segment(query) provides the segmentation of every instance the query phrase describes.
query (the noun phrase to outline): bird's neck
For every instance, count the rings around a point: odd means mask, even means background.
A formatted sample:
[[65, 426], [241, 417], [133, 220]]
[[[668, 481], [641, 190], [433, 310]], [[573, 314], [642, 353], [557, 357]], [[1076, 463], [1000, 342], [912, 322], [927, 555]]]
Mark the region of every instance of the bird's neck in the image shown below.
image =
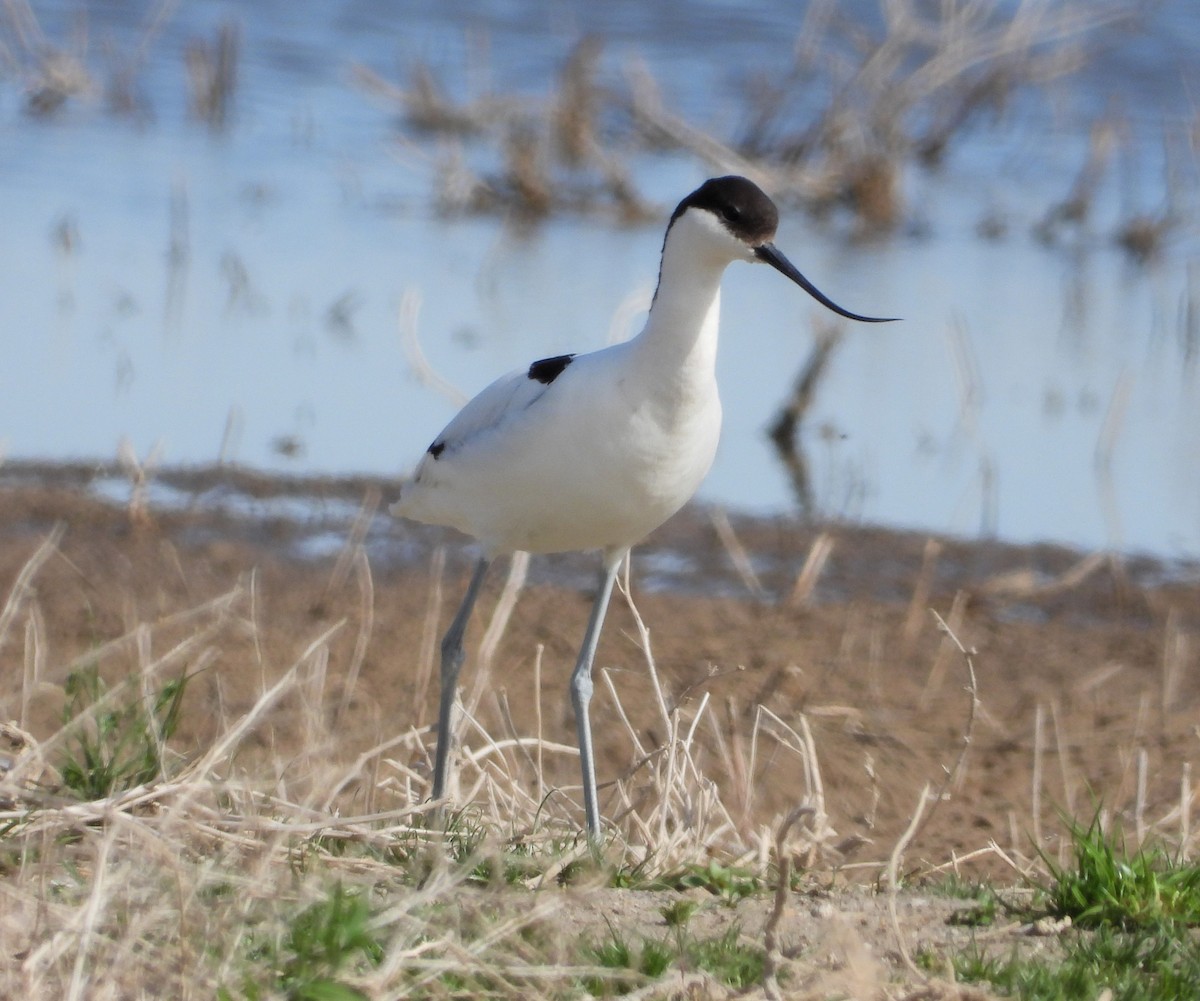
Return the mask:
[[668, 235], [661, 266], [658, 286], [645, 327], [636, 340], [638, 353], [643, 355], [646, 370], [655, 370], [661, 378], [669, 373], [684, 379], [711, 378], [715, 369], [719, 316], [721, 278], [728, 260], [708, 255], [682, 241], [674, 244]]

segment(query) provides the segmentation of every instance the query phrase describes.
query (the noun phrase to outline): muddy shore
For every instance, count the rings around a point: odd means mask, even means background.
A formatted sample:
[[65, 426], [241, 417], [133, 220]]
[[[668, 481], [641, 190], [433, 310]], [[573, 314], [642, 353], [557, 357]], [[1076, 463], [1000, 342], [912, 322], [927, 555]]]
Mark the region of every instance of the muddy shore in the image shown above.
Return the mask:
[[[757, 706], [793, 722], [802, 713], [814, 735], [829, 822], [867, 875], [901, 836], [924, 784], [938, 785], [967, 749], [955, 776], [908, 852], [931, 866], [995, 843], [1028, 858], [1038, 836], [1051, 847], [1064, 811], [1087, 819], [1099, 805], [1136, 826], [1178, 833], [1180, 797], [1198, 746], [1195, 713], [1200, 687], [1200, 570], [1138, 558], [928, 537], [864, 527], [731, 517], [695, 506], [674, 519], [634, 554], [632, 589], [668, 697], [682, 707], [708, 696], [713, 720], [696, 734], [742, 762]], [[235, 630], [221, 640], [189, 696], [177, 744], [184, 755], [204, 746], [220, 717], [237, 713], [323, 629], [344, 619], [349, 625], [330, 639], [327, 690], [354, 722], [338, 740], [347, 760], [392, 732], [431, 723], [437, 691], [418, 652], [427, 647], [432, 613], [443, 629], [459, 597], [470, 558], [461, 539], [387, 518], [385, 484], [366, 480], [294, 481], [226, 470], [167, 473], [139, 486], [109, 469], [9, 464], [0, 468], [0, 594], [10, 595], [22, 569], [55, 526], [63, 526], [56, 552], [34, 574], [21, 629], [10, 629], [0, 649], [0, 714], [43, 738], [61, 725], [66, 675], [105, 643], [187, 611], [252, 579], [256, 649]], [[565, 680], [588, 612], [593, 570], [586, 556], [536, 559], [494, 656], [479, 714], [484, 723], [529, 734], [536, 723], [531, 665], [542, 648], [541, 726], [550, 741], [573, 741]], [[661, 736], [633, 615], [617, 598], [600, 647], [597, 666], [610, 672], [633, 724], [651, 745]], [[726, 791], [748, 824], [766, 824], [805, 793], [803, 775], [765, 756]], [[598, 685], [594, 715], [601, 782], [631, 773], [631, 747], [603, 685]], [[936, 611], [971, 654], [979, 700], [972, 713], [965, 658], [938, 624]], [[285, 754], [298, 722], [281, 709], [271, 740], [273, 754]], [[133, 649], [107, 656], [101, 670], [118, 674], [137, 662]], [[547, 778], [568, 787], [575, 781], [572, 762], [547, 763]], [[482, 600], [486, 613], [495, 602], [505, 575], [497, 571]], [[30, 650], [37, 650], [37, 684], [28, 686]], [[994, 855], [976, 864], [996, 870]]]

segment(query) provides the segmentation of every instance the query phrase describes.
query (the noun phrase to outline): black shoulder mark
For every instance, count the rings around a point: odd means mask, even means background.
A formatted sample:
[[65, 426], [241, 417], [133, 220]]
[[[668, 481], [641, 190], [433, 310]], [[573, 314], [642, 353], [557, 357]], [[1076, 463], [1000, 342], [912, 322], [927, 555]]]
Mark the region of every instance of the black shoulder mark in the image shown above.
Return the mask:
[[537, 361], [530, 365], [528, 372], [528, 378], [535, 380], [547, 385], [553, 382], [571, 362], [575, 356], [574, 354], [565, 354], [544, 359]]

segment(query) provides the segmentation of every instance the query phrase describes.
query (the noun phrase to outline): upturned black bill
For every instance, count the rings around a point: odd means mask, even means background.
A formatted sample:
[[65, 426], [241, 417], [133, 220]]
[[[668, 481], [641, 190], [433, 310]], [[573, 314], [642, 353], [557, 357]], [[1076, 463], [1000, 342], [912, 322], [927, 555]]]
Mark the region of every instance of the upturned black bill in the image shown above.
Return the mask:
[[838, 314], [852, 320], [871, 323], [892, 322], [898, 318], [882, 318], [860, 315], [842, 308], [827, 297], [799, 272], [791, 262], [772, 243], [765, 243], [755, 248], [754, 253], [761, 260], [769, 264], [800, 286], [821, 304]]

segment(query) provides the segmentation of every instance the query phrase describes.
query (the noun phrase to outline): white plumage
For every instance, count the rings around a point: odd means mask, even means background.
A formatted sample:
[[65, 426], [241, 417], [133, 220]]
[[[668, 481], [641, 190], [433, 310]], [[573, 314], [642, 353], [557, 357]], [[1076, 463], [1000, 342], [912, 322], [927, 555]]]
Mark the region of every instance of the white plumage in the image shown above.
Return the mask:
[[472, 399], [436, 438], [392, 507], [392, 513], [426, 523], [450, 526], [478, 539], [484, 550], [462, 604], [442, 644], [442, 686], [433, 799], [443, 799], [448, 775], [452, 711], [466, 625], [489, 562], [501, 553], [599, 550], [603, 554], [600, 587], [571, 684], [583, 770], [584, 805], [589, 836], [600, 832], [587, 708], [591, 693], [591, 664], [617, 567], [630, 548], [690, 500], [711, 466], [720, 433], [721, 409], [715, 375], [721, 275], [734, 260], [765, 261], [795, 281], [830, 308], [855, 320], [878, 321], [842, 310], [813, 287], [771, 243], [779, 215], [769, 198], [744, 177], [711, 179], [681, 202], [668, 224], [656, 295], [643, 331], [629, 341], [587, 354], [546, 359], [497, 380]]

